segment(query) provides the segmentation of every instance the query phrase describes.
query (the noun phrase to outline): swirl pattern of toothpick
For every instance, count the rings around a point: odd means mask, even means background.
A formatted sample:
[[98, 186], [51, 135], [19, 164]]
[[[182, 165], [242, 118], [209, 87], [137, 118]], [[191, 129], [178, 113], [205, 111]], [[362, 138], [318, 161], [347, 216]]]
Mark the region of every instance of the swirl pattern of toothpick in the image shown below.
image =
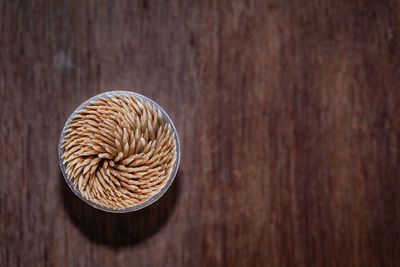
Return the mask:
[[115, 94], [113, 95], [101, 96], [85, 105], [73, 115], [64, 130], [64, 137], [61, 147], [64, 151], [62, 157], [67, 176], [83, 197], [99, 205], [114, 209], [124, 209], [144, 202], [160, 191], [167, 182], [171, 174], [176, 158], [176, 143], [171, 125], [163, 117], [159, 108], [143, 99], [130, 95]]

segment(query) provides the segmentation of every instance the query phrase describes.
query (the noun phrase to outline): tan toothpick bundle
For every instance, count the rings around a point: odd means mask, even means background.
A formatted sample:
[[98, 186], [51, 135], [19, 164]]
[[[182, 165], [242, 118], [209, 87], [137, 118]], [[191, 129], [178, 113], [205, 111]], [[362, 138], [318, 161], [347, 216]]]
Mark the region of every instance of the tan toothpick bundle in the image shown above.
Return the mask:
[[84, 198], [101, 206], [113, 209], [122, 209], [134, 206], [144, 202], [159, 192], [166, 184], [171, 174], [176, 158], [176, 143], [171, 124], [164, 119], [159, 108], [147, 101], [133, 95], [113, 94], [99, 97], [85, 105], [73, 115], [64, 130], [64, 138], [61, 143], [63, 151], [62, 158], [65, 165], [65, 172], [68, 178]]

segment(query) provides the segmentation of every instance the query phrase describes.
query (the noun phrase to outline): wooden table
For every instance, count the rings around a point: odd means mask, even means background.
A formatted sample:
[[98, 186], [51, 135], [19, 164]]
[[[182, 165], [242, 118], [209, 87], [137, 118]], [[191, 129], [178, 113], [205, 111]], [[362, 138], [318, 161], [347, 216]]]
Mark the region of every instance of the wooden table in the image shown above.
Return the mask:
[[[327, 1], [108, 1], [0, 1], [0, 266], [339, 266], [400, 266], [400, 50], [400, 1], [331, 0]], [[172, 188], [155, 204], [139, 212], [116, 215], [95, 210], [77, 198], [68, 188], [60, 172], [57, 147], [62, 127], [69, 115], [81, 102], [98, 93], [118, 89], [131, 90], [148, 96], [163, 106], [176, 124], [182, 145], [182, 159], [179, 172]]]

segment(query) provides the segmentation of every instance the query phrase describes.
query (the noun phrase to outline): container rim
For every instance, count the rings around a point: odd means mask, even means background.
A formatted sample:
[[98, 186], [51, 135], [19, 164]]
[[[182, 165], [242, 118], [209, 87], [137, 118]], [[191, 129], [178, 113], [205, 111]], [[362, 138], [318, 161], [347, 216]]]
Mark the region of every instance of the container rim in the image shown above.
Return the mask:
[[[150, 205], [159, 199], [168, 189], [171, 185], [175, 178], [179, 167], [180, 159], [180, 145], [178, 133], [175, 126], [170, 118], [163, 108], [154, 101], [140, 94], [130, 91], [125, 91], [117, 90], [115, 91], [110, 91], [101, 93], [94, 96], [88, 99], [78, 106], [69, 117], [64, 126], [62, 130], [58, 145], [59, 161], [61, 170], [65, 180], [71, 190], [82, 200], [86, 203], [95, 208], [106, 212], [115, 213], [126, 213], [140, 210]], [[133, 206], [121, 209], [116, 209], [99, 205], [90, 200], [83, 197], [79, 190], [74, 188], [72, 181], [68, 177], [65, 171], [66, 166], [63, 162], [62, 155], [65, 150], [61, 146], [63, 140], [65, 136], [65, 132], [66, 128], [70, 123], [73, 116], [80, 110], [84, 108], [84, 105], [88, 104], [93, 101], [98, 99], [103, 96], [114, 96], [118, 94], [123, 95], [132, 95], [138, 98], [142, 99], [159, 108], [161, 112], [164, 119], [171, 125], [175, 140], [176, 144], [176, 158], [173, 167], [173, 169], [169, 177], [167, 182], [158, 193], [154, 195], [150, 198], [143, 202]]]

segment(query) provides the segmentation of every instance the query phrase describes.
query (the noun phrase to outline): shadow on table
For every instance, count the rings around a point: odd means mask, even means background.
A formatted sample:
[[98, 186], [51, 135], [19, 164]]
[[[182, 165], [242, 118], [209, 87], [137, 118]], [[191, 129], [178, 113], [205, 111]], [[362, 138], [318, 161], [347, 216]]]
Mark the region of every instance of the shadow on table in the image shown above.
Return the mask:
[[60, 172], [60, 188], [63, 200], [63, 206], [70, 219], [73, 223], [90, 241], [103, 244], [115, 248], [125, 246], [136, 245], [156, 234], [167, 222], [175, 206], [177, 199], [179, 196], [181, 171], [178, 171], [174, 181], [162, 197], [154, 203], [147, 207], [141, 210], [129, 213], [120, 214], [108, 213], [93, 208], [80, 199], [70, 190]]

